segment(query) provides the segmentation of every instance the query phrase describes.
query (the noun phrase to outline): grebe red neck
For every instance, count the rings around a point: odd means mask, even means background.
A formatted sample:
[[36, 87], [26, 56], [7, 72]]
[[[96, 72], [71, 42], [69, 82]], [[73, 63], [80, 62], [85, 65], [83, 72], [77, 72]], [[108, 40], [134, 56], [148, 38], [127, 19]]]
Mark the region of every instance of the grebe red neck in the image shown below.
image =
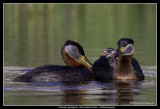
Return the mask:
[[[77, 43], [69, 40], [70, 41], [66, 41], [64, 46], [62, 47], [61, 54], [63, 58], [63, 59], [67, 66], [74, 67], [78, 67], [87, 69], [91, 71], [93, 70], [89, 67], [90, 65], [91, 67], [91, 64], [88, 59], [84, 56], [84, 52], [82, 47]], [[80, 58], [81, 60], [89, 65], [89, 66], [88, 66], [79, 61], [78, 61]]]
[[118, 62], [116, 68], [114, 72], [114, 79], [122, 79], [120, 80], [129, 79], [136, 79], [135, 73], [133, 68], [131, 64], [132, 59], [132, 55], [128, 55], [126, 56], [119, 56]]
[[118, 62], [116, 68], [114, 72], [114, 79], [120, 79], [124, 80], [131, 79], [136, 79], [136, 77], [134, 69], [131, 63], [132, 62], [133, 52], [134, 54], [134, 49], [133, 45], [134, 43], [132, 39], [123, 38], [119, 40], [118, 43], [117, 53], [119, 58], [118, 57]]

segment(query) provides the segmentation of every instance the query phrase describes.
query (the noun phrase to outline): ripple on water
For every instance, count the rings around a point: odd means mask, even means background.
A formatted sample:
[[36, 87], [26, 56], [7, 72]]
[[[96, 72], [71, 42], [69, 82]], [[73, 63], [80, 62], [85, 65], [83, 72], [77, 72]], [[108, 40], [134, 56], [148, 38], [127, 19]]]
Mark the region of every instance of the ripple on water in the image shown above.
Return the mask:
[[[85, 84], [71, 84], [67, 85], [59, 82], [32, 82], [28, 83], [22, 82], [13, 82], [12, 80], [18, 76], [28, 72], [25, 70], [29, 68], [15, 67], [4, 67], [4, 92], [6, 96], [4, 96], [9, 98], [5, 100], [20, 99], [18, 100], [22, 101], [24, 97], [23, 96], [30, 98], [32, 98], [38, 95], [38, 98], [34, 98], [34, 101], [40, 102], [40, 97], [44, 97], [47, 102], [47, 100], [52, 101], [54, 97], [57, 103], [58, 102], [57, 100], [65, 99], [67, 100], [75, 97], [76, 99], [80, 98], [81, 99], [83, 98], [85, 103], [88, 104], [97, 104], [102, 105], [100, 104], [109, 105], [117, 105], [117, 101], [121, 98], [127, 100], [133, 99], [135, 101], [145, 101], [149, 100], [155, 102], [156, 84], [156, 67], [152, 66], [150, 67], [146, 66], [148, 67], [143, 66], [142, 68], [146, 79], [143, 81], [138, 82], [134, 83], [131, 83], [128, 85], [125, 84], [123, 87], [115, 85], [114, 82], [104, 82], [104, 83], [96, 81], [91, 81]], [[25, 99], [23, 102], [25, 103]], [[47, 96], [50, 95], [52, 96]]]

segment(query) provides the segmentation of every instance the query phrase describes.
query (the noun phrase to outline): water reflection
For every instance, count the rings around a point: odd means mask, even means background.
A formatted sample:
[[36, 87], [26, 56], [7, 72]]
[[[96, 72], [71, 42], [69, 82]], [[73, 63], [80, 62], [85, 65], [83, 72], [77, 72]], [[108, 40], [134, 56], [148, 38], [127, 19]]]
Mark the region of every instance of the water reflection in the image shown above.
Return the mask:
[[83, 105], [85, 102], [84, 98], [85, 96], [83, 88], [82, 90], [75, 89], [73, 90], [65, 90], [62, 92], [66, 95], [62, 98], [62, 105]]
[[133, 86], [133, 83], [135, 83], [135, 81], [124, 81], [126, 82], [122, 81], [114, 81], [114, 84], [117, 91], [117, 101], [118, 105], [130, 105], [130, 104], [133, 100], [134, 92], [132, 91], [136, 88]]
[[88, 92], [84, 89], [79, 89], [63, 90], [64, 95], [61, 102], [62, 102], [62, 105], [85, 105], [89, 96], [100, 96], [98, 100], [98, 101], [102, 102], [99, 104], [110, 105], [112, 104], [117, 105], [132, 105], [132, 101], [133, 102], [135, 101], [134, 96], [139, 95], [140, 95], [139, 91], [138, 91], [141, 87], [141, 81], [120, 81], [114, 80], [113, 82], [99, 83], [101, 82], [97, 81], [99, 84], [103, 84], [104, 86], [96, 91], [98, 92], [96, 93], [86, 93]]
[[[12, 80], [19, 75], [21, 75], [27, 71], [19, 70], [21, 69], [30, 70], [26, 68], [14, 67], [5, 67], [4, 70], [4, 104], [7, 105], [155, 105], [156, 103], [156, 67], [150, 67], [152, 66], [148, 67], [142, 67], [143, 70], [146, 78], [144, 81], [112, 81], [108, 82], [94, 81], [79, 82], [75, 83], [47, 82], [35, 82], [29, 83], [17, 82], [13, 82]], [[135, 104], [137, 103], [151, 103], [149, 104]]]

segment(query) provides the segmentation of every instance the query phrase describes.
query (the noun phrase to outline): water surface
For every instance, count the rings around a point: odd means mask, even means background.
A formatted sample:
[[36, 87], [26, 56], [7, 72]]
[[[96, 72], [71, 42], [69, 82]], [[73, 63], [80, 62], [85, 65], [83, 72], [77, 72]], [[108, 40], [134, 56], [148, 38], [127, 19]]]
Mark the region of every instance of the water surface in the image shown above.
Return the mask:
[[[112, 106], [121, 105], [156, 105], [156, 67], [154, 66], [142, 66], [146, 79], [144, 81], [136, 82], [120, 82], [114, 81], [110, 82], [90, 81], [88, 81], [84, 83], [79, 83], [81, 84], [76, 83], [66, 84], [58, 82], [33, 82], [29, 83], [19, 82], [13, 82], [12, 80], [16, 77], [23, 74], [28, 70], [30, 70], [30, 68], [18, 67], [9, 67], [5, 66], [4, 69], [4, 105], [114, 105]], [[26, 70], [21, 70], [24, 69]]]

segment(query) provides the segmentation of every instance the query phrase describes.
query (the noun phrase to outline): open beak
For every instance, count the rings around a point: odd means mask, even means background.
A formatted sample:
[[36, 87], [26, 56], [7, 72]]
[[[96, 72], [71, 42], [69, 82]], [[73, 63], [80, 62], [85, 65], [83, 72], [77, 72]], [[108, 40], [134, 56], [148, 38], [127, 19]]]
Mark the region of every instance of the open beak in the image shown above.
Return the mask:
[[107, 50], [105, 50], [102, 54], [101, 52], [101, 56], [104, 56], [108, 54]]
[[81, 55], [81, 60], [91, 67], [92, 67], [92, 64], [91, 63], [85, 56]]
[[106, 49], [102, 54], [101, 52], [101, 56], [113, 57], [116, 53], [116, 50], [110, 51], [109, 53]]

